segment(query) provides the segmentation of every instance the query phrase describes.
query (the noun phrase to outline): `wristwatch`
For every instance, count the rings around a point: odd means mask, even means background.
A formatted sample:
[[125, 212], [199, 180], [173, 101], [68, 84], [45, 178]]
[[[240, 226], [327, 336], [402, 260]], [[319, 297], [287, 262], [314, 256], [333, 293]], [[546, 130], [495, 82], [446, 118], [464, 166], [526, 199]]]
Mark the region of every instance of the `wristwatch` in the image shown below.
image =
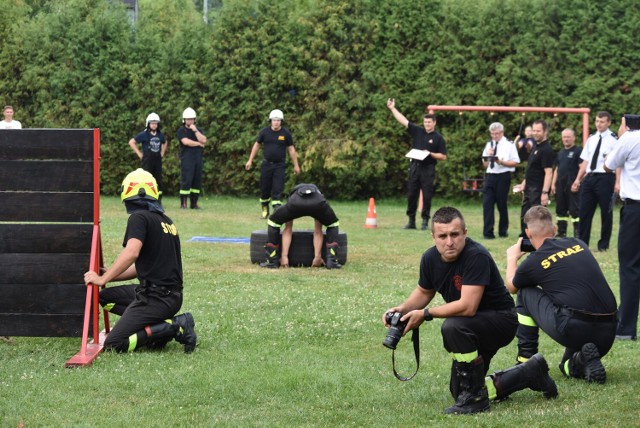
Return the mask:
[[424, 321], [429, 321], [433, 320], [433, 316], [430, 313], [428, 308], [425, 308], [424, 311]]

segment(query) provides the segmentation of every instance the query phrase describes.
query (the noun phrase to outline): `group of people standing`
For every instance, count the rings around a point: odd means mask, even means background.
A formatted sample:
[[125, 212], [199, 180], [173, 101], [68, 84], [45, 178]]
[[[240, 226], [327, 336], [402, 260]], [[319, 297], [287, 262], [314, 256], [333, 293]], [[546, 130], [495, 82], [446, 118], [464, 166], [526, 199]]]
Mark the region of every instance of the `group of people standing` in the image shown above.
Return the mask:
[[[198, 202], [201, 192], [203, 164], [203, 152], [207, 139], [203, 131], [196, 126], [196, 111], [188, 106], [182, 113], [182, 126], [177, 130], [176, 135], [180, 145], [181, 176], [180, 195], [180, 209], [187, 209], [187, 200], [191, 209], [200, 209]], [[156, 113], [150, 113], [147, 117], [145, 123], [145, 129], [129, 140], [129, 145], [142, 162], [142, 168], [152, 174], [156, 181], [159, 191], [159, 201], [161, 202], [164, 185], [162, 175], [162, 160], [166, 154], [168, 142], [160, 127], [160, 116]]]

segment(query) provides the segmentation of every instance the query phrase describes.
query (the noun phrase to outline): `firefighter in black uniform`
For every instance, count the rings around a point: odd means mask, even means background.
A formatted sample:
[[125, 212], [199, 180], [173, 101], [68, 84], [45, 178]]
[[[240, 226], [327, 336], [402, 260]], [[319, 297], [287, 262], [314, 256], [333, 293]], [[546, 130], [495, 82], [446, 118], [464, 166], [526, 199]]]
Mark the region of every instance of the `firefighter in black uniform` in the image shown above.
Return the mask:
[[251, 169], [253, 161], [261, 145], [264, 145], [264, 157], [261, 168], [260, 185], [260, 201], [262, 208], [261, 218], [266, 219], [269, 215], [269, 205], [270, 201], [274, 211], [281, 206], [284, 192], [285, 181], [286, 153], [288, 152], [293, 164], [293, 174], [299, 174], [300, 170], [292, 136], [288, 129], [282, 127], [283, 115], [281, 110], [275, 109], [270, 112], [269, 118], [270, 126], [263, 128], [260, 132], [253, 146], [248, 160], [245, 166], [246, 171]]
[[[158, 200], [161, 202], [163, 190], [162, 169], [162, 160], [165, 155], [167, 147], [167, 141], [160, 129], [160, 119], [158, 114], [154, 113], [150, 113], [146, 119], [146, 128], [129, 141], [130, 146], [142, 162], [142, 168], [152, 174], [157, 182], [159, 195]], [[141, 151], [136, 145], [141, 144]]]
[[427, 157], [422, 160], [412, 159], [409, 170], [407, 215], [409, 220], [404, 229], [416, 229], [416, 212], [420, 193], [422, 190], [422, 230], [427, 230], [432, 198], [434, 191], [435, 174], [437, 161], [443, 161], [447, 159], [447, 152], [444, 138], [435, 130], [436, 118], [433, 114], [424, 115], [423, 126], [419, 126], [408, 121], [406, 117], [395, 108], [395, 99], [388, 99], [387, 105], [396, 120], [406, 128], [412, 139], [412, 149], [415, 149], [428, 152]]
[[575, 145], [575, 132], [571, 128], [567, 128], [562, 131], [561, 138], [562, 136], [563, 149], [558, 152], [552, 180], [551, 193], [555, 195], [556, 201], [556, 210], [558, 233], [557, 237], [566, 237], [568, 224], [570, 221], [573, 225], [573, 231], [574, 237], [579, 237], [579, 192], [574, 192], [571, 188], [579, 170], [581, 161], [580, 157], [581, 149]]
[[[316, 185], [302, 183], [293, 188], [286, 203], [272, 214], [268, 220], [268, 241], [265, 247], [267, 260], [259, 265], [268, 268], [279, 268], [281, 263], [281, 241], [280, 230], [283, 225], [287, 224], [287, 228], [291, 230], [293, 220], [306, 216], [312, 217], [318, 222], [326, 227], [326, 268], [331, 269], [341, 268], [337, 258], [339, 227], [339, 219], [325, 198]], [[314, 247], [316, 246], [318, 231], [321, 235], [321, 228], [316, 227], [314, 233]], [[313, 266], [318, 266], [318, 248], [313, 248], [317, 251]], [[288, 238], [287, 245], [291, 242]]]
[[85, 283], [102, 286], [110, 282], [138, 278], [140, 285], [124, 285], [102, 289], [99, 296], [100, 304], [109, 311], [121, 316], [106, 338], [104, 346], [119, 352], [129, 352], [142, 347], [160, 348], [173, 339], [184, 345], [185, 352], [192, 352], [195, 348], [197, 338], [194, 329], [195, 322], [190, 312], [175, 316], [182, 306], [183, 281], [180, 242], [177, 230], [171, 219], [165, 215], [158, 201], [157, 185], [152, 175], [140, 168], [126, 176], [123, 182], [121, 197], [130, 216], [128, 220], [122, 251], [111, 266], [101, 275], [92, 271], [86, 272], [84, 276]]
[[[542, 355], [537, 354], [527, 362], [503, 371], [496, 372], [485, 378], [492, 358], [500, 348], [508, 345], [513, 339], [518, 325], [513, 300], [508, 294], [496, 264], [490, 254], [483, 246], [467, 237], [467, 230], [461, 213], [453, 207], [443, 207], [436, 211], [432, 219], [432, 234], [435, 245], [424, 253], [421, 260], [419, 283], [405, 302], [386, 311], [382, 318], [385, 325], [387, 312], [399, 312], [405, 315], [400, 319], [407, 322], [405, 333], [434, 318], [445, 318], [441, 330], [445, 349], [453, 356], [450, 385], [450, 390], [456, 402], [444, 412], [450, 414], [463, 414], [480, 412], [490, 409], [490, 399], [503, 398], [516, 391], [527, 388], [542, 392], [547, 399], [557, 396], [557, 387], [548, 374], [548, 366]], [[437, 292], [441, 294], [446, 304], [426, 307], [432, 302]]]
[[585, 243], [577, 238], [553, 239], [555, 231], [551, 214], [546, 207], [534, 206], [526, 213], [527, 235], [535, 249], [521, 265], [517, 266], [518, 259], [524, 255], [521, 249], [521, 237], [518, 243], [507, 250], [507, 288], [513, 293], [517, 293], [517, 310], [520, 324], [517, 331], [518, 343], [518, 361], [523, 362], [538, 352], [538, 334], [540, 328], [556, 342], [566, 347], [559, 368], [565, 376], [584, 379], [590, 382], [605, 383], [606, 372], [600, 360], [611, 349], [616, 333], [616, 300], [596, 260]]
[[549, 204], [550, 193], [553, 175], [553, 167], [555, 160], [555, 154], [547, 138], [547, 131], [548, 127], [546, 121], [540, 119], [533, 122], [532, 126], [533, 134], [536, 144], [528, 158], [525, 178], [521, 184], [514, 186], [514, 191], [522, 191], [524, 194], [521, 209], [521, 237], [525, 237], [525, 226], [523, 218], [528, 209], [536, 205], [541, 205], [545, 206]]
[[200, 209], [198, 201], [201, 191], [203, 160], [203, 150], [208, 139], [201, 130], [196, 127], [196, 112], [190, 107], [183, 111], [183, 125], [177, 132], [177, 137], [180, 144], [181, 176], [181, 185], [180, 189], [181, 209], [187, 209], [187, 199], [190, 198], [190, 209]]

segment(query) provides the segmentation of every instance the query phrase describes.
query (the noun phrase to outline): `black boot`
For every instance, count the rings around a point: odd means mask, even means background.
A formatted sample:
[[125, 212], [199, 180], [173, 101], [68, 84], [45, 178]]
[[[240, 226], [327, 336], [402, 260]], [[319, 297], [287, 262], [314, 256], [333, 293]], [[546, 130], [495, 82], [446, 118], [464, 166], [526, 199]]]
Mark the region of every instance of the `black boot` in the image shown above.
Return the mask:
[[496, 399], [501, 399], [505, 398], [514, 392], [528, 388], [537, 391], [542, 392], [545, 398], [553, 398], [557, 397], [558, 393], [556, 384], [548, 374], [549, 368], [547, 363], [543, 356], [539, 353], [534, 355], [525, 362], [517, 365], [505, 370], [496, 372], [490, 376], [494, 384], [496, 391]]
[[326, 269], [339, 269], [343, 266], [339, 262], [337, 256], [337, 251], [339, 247], [337, 242], [331, 243], [326, 243]]
[[183, 344], [185, 353], [190, 353], [194, 351], [197, 344], [197, 337], [194, 330], [195, 322], [191, 313], [187, 312], [173, 318], [172, 322], [174, 326], [177, 326], [174, 337], [179, 343]]
[[404, 227], [404, 229], [416, 229], [415, 216], [415, 215], [413, 216], [409, 216], [409, 220], [407, 224]]
[[279, 268], [280, 264], [280, 249], [278, 245], [270, 244], [272, 243], [268, 243], [264, 246], [267, 259], [265, 262], [260, 263], [260, 266], [264, 268]]
[[428, 227], [428, 218], [423, 218], [422, 221], [421, 230], [426, 231]]
[[187, 209], [187, 202], [188, 196], [184, 195], [180, 195], [180, 201], [181, 203], [180, 208], [183, 209]]
[[578, 221], [574, 221], [573, 224], [574, 238], [579, 238], [580, 234], [580, 222]]
[[566, 237], [567, 229], [567, 221], [565, 220], [558, 220], [557, 225], [557, 232], [556, 237], [558, 238], [562, 238]]
[[159, 350], [164, 348], [166, 344], [175, 338], [177, 327], [173, 323], [165, 322], [164, 322], [144, 328], [147, 335], [147, 339], [143, 345], [150, 349], [155, 349]]
[[190, 209], [200, 209], [202, 208], [198, 205], [198, 201], [199, 195], [195, 193], [191, 193], [190, 196]]
[[459, 381], [459, 392], [454, 405], [445, 409], [445, 414], [470, 414], [477, 413], [489, 410], [490, 406], [487, 389], [485, 383], [485, 372], [483, 358], [480, 356], [470, 363], [454, 362], [455, 367]]
[[[575, 378], [584, 379], [588, 382], [595, 382], [603, 385], [606, 381], [606, 371], [600, 360], [600, 354], [594, 343], [588, 343], [583, 345], [581, 351], [574, 353], [573, 355], [569, 360], [569, 371], [568, 375]], [[567, 374], [561, 365], [560, 369], [566, 376]]]

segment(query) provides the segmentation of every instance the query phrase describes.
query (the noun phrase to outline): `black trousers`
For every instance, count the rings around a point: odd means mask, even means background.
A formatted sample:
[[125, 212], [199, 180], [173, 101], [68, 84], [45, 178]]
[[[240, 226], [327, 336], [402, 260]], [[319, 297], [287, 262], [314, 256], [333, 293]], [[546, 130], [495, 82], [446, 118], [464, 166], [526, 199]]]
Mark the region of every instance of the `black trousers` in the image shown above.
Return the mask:
[[415, 217], [418, 204], [418, 199], [422, 190], [423, 201], [421, 216], [424, 221], [430, 219], [430, 208], [434, 190], [435, 174], [435, 164], [423, 166], [418, 162], [412, 161], [409, 168], [408, 191], [408, 204], [406, 214], [410, 217]]
[[180, 194], [184, 196], [193, 193], [199, 194], [201, 189], [203, 162], [202, 152], [194, 150], [186, 150], [181, 155], [181, 181]]
[[126, 352], [130, 350], [132, 345], [138, 347], [143, 346], [146, 335], [137, 335], [136, 339], [131, 338], [146, 327], [160, 323], [172, 318], [180, 309], [182, 305], [182, 293], [174, 292], [168, 293], [156, 292], [147, 288], [135, 285], [123, 285], [103, 289], [99, 294], [100, 305], [111, 312], [121, 316], [117, 323], [113, 326], [104, 343], [105, 348], [112, 348], [119, 352]]
[[488, 372], [491, 360], [500, 348], [508, 345], [514, 339], [518, 323], [514, 308], [508, 310], [496, 310], [478, 311], [474, 317], [452, 317], [444, 320], [441, 329], [444, 347], [450, 354], [459, 355], [466, 355], [476, 352], [483, 357], [485, 368], [485, 374]]
[[159, 193], [162, 193], [163, 188], [162, 167], [162, 157], [158, 154], [144, 153], [142, 160], [142, 168], [146, 171], [152, 174], [156, 181], [158, 186]]
[[579, 211], [580, 223], [580, 239], [589, 245], [592, 222], [597, 206], [600, 206], [601, 220], [601, 236], [596, 247], [600, 250], [605, 250], [609, 248], [610, 240], [612, 234], [613, 218], [613, 213], [609, 209], [615, 184], [615, 173], [602, 173], [600, 174], [588, 174], [581, 185], [580, 196], [580, 207]]
[[260, 197], [261, 201], [267, 201], [270, 199], [274, 201], [282, 201], [283, 197], [285, 182], [285, 168], [286, 166], [284, 162], [270, 162], [264, 159], [261, 166], [260, 189], [261, 195]]
[[523, 200], [521, 208], [521, 236], [526, 237], [525, 231], [526, 225], [524, 222], [524, 217], [526, 213], [530, 208], [534, 206], [541, 205], [542, 187], [543, 183], [537, 184], [531, 183], [526, 183]]
[[572, 192], [571, 187], [576, 177], [567, 177], [558, 177], [556, 185], [556, 193], [555, 197], [556, 203], [556, 214], [559, 219], [562, 218], [566, 219], [568, 216], [572, 219], [577, 219], [579, 216], [579, 192]]
[[326, 234], [326, 242], [329, 243], [337, 242], [339, 231], [337, 224], [339, 220], [334, 211], [326, 200], [320, 194], [316, 193], [315, 195], [307, 197], [301, 197], [295, 194], [290, 196], [289, 201], [269, 216], [268, 239], [269, 243], [276, 245], [280, 245], [281, 240], [280, 227], [288, 222], [304, 216], [309, 216], [320, 222], [323, 226], [327, 227]]
[[540, 287], [527, 287], [519, 290], [517, 295], [516, 306], [520, 323], [517, 331], [519, 355], [528, 358], [538, 352], [538, 345], [539, 329], [541, 329], [555, 341], [566, 348], [561, 363], [563, 363], [587, 343], [594, 343], [598, 349], [600, 356], [606, 355], [613, 345], [617, 324], [615, 320], [607, 321], [586, 321], [578, 318], [554, 304], [551, 298]]
[[483, 189], [483, 217], [484, 221], [483, 230], [484, 237], [493, 237], [495, 220], [494, 211], [494, 205], [498, 206], [499, 220], [498, 231], [500, 236], [506, 236], [507, 234], [509, 223], [507, 203], [510, 189], [511, 177], [510, 171], [498, 174], [486, 174]]
[[618, 246], [620, 289], [619, 324], [617, 330], [618, 335], [637, 337], [637, 327], [640, 297], [640, 202], [631, 201], [627, 200], [620, 212], [620, 226], [618, 238]]

